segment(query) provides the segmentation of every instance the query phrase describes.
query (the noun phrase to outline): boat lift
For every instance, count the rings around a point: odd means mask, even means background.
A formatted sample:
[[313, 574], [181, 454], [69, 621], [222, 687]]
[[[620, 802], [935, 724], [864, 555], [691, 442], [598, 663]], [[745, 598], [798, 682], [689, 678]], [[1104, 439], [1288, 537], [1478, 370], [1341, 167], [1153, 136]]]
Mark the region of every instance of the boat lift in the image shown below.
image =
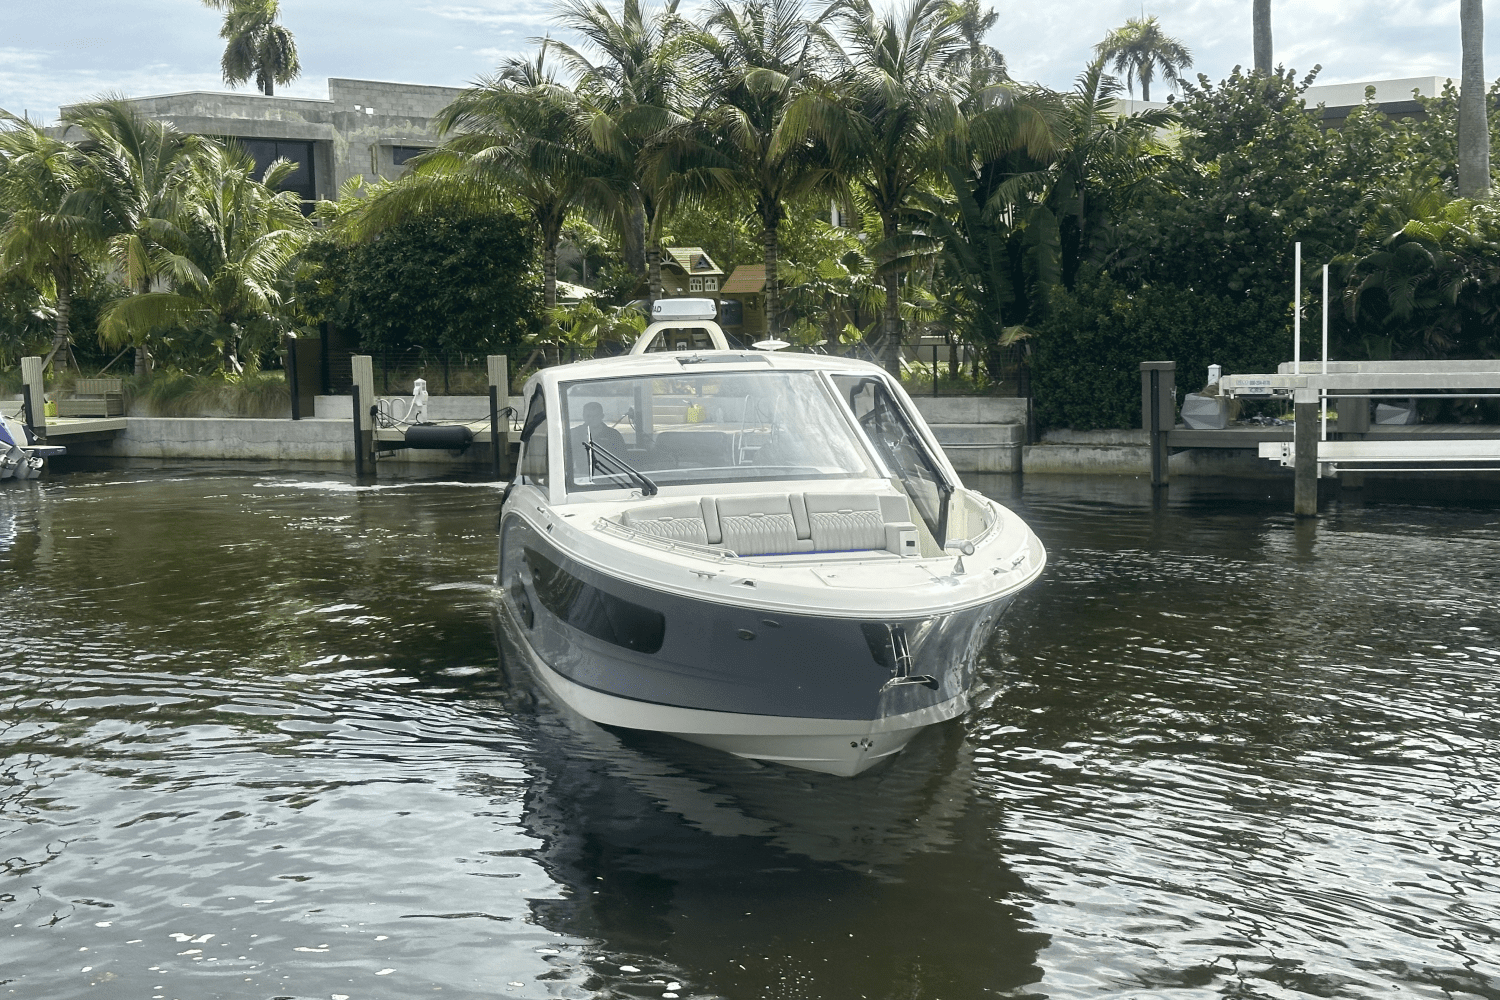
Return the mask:
[[[1329, 361], [1329, 266], [1322, 266], [1322, 332], [1321, 361], [1304, 363], [1301, 356], [1302, 250], [1300, 241], [1294, 248], [1295, 279], [1293, 361], [1279, 365], [1276, 374], [1223, 375], [1216, 388], [1225, 397], [1290, 397], [1295, 411], [1293, 441], [1265, 441], [1258, 443], [1258, 455], [1295, 469], [1294, 513], [1300, 517], [1317, 515], [1317, 482], [1323, 476], [1365, 472], [1500, 471], [1500, 436], [1459, 434], [1451, 427], [1429, 434], [1411, 434], [1403, 440], [1365, 440], [1369, 427], [1369, 399], [1463, 398], [1500, 398], [1500, 360], [1408, 361]], [[1338, 439], [1328, 440], [1328, 397], [1360, 403], [1339, 411]]]
[[[1460, 428], [1445, 428], [1430, 434], [1410, 433], [1397, 440], [1365, 440], [1369, 430], [1367, 401], [1372, 399], [1463, 398], [1500, 398], [1500, 360], [1471, 361], [1382, 361], [1283, 363], [1275, 374], [1226, 375], [1217, 386], [1223, 396], [1248, 398], [1291, 397], [1295, 415], [1294, 440], [1259, 442], [1259, 456], [1296, 470], [1294, 512], [1299, 516], [1317, 515], [1317, 483], [1318, 477], [1361, 472], [1500, 471], [1500, 436], [1459, 436]], [[1339, 410], [1338, 438], [1329, 440], [1327, 410], [1330, 396], [1338, 403], [1350, 402]]]

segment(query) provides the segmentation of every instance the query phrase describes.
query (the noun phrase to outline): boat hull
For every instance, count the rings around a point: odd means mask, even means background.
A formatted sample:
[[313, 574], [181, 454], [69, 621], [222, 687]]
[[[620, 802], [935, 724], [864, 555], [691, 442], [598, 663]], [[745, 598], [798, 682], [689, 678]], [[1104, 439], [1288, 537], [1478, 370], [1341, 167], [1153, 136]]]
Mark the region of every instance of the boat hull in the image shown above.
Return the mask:
[[742, 756], [843, 775], [853, 775], [899, 752], [922, 728], [958, 716], [967, 709], [979, 649], [1012, 596], [956, 612], [876, 622], [843, 616], [771, 612], [662, 592], [591, 569], [572, 559], [526, 520], [513, 514], [503, 525], [500, 568], [501, 601], [535, 673], [556, 698], [583, 716], [601, 724], [662, 732]]

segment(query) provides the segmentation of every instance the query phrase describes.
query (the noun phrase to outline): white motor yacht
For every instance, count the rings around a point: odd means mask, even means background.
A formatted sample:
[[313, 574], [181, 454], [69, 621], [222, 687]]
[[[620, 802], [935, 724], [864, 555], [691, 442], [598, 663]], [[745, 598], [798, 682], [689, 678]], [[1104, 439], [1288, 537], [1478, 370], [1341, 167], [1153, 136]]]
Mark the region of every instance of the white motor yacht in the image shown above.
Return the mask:
[[966, 711], [978, 654], [1005, 608], [1042, 572], [1047, 555], [1035, 534], [1012, 511], [963, 486], [902, 387], [877, 365], [834, 357], [759, 351], [657, 350], [645, 336], [633, 355], [542, 369], [527, 382], [519, 467], [501, 509], [499, 582], [510, 631], [545, 688], [573, 710], [601, 725], [659, 731], [745, 757], [852, 776], [897, 753], [922, 729]]

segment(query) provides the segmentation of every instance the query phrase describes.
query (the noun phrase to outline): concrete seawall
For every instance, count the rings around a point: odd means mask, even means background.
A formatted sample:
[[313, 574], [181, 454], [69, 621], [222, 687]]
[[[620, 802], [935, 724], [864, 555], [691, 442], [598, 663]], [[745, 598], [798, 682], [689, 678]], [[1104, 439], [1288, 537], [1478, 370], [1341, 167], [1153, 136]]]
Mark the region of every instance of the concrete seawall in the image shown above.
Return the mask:
[[[956, 469], [965, 473], [1053, 473], [1137, 476], [1150, 475], [1150, 456], [1145, 430], [1051, 431], [1037, 444], [1026, 444], [1027, 399], [999, 397], [914, 397], [914, 401]], [[111, 440], [79, 441], [68, 445], [71, 456], [91, 457], [354, 463], [351, 397], [318, 396], [315, 401], [315, 416], [309, 419], [212, 417], [188, 418], [127, 416], [124, 429]], [[1182, 451], [1170, 457], [1170, 474], [1276, 478], [1290, 473], [1258, 457], [1253, 449], [1202, 449]], [[437, 470], [447, 468], [480, 471], [489, 468], [489, 448], [472, 447], [466, 452], [403, 450], [381, 458], [381, 467]], [[439, 396], [428, 401], [431, 420], [488, 420], [488, 399], [480, 396]], [[507, 403], [520, 412], [522, 399], [512, 396]]]

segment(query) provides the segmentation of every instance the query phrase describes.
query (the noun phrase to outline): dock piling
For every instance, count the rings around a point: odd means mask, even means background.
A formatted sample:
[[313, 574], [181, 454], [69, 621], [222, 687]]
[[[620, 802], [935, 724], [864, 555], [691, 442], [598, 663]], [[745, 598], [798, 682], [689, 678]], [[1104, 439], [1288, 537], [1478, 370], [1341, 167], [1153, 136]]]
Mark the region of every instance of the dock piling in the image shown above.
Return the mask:
[[1294, 396], [1294, 437], [1295, 457], [1294, 514], [1298, 517], [1315, 517], [1318, 513], [1319, 464], [1318, 459], [1319, 431], [1319, 392], [1315, 389], [1297, 389]]
[[1151, 455], [1151, 482], [1153, 487], [1167, 486], [1169, 482], [1168, 436], [1174, 425], [1176, 416], [1175, 393], [1175, 372], [1176, 362], [1172, 361], [1141, 362], [1140, 367], [1142, 383], [1142, 426], [1148, 433]]
[[46, 441], [46, 429], [45, 394], [43, 359], [37, 356], [22, 357], [23, 400], [26, 422], [37, 436], [39, 440]]
[[352, 397], [353, 419], [356, 438], [356, 475], [363, 475], [366, 462], [373, 474], [375, 461], [374, 448], [374, 424], [371, 412], [374, 406], [375, 397], [372, 358], [367, 355], [355, 355], [350, 357], [353, 379]]
[[492, 474], [497, 481], [503, 479], [508, 472], [508, 441], [509, 419], [501, 419], [501, 410], [508, 404], [509, 394], [508, 360], [506, 355], [487, 355], [492, 461]]
[[285, 361], [285, 373], [290, 392], [290, 402], [291, 420], [302, 420], [300, 386], [297, 354], [298, 340], [296, 332], [289, 331], [284, 337]]

